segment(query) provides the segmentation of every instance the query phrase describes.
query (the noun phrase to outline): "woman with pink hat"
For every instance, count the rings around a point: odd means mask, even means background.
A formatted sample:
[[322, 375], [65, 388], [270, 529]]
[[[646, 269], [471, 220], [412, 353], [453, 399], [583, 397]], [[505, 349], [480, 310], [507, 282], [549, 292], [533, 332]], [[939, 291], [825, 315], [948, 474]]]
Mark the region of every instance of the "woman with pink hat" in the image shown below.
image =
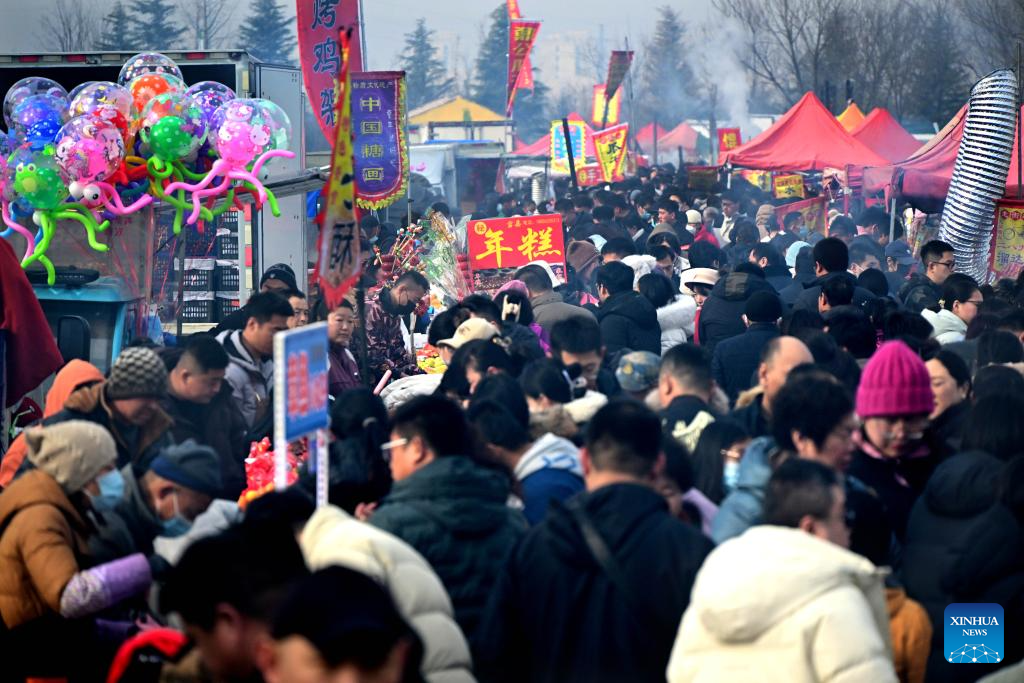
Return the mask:
[[876, 492], [886, 508], [895, 533], [902, 540], [911, 507], [923, 489], [941, 454], [932, 447], [928, 431], [930, 414], [934, 409], [934, 398], [927, 366], [907, 345], [899, 341], [891, 341], [881, 345], [864, 368], [856, 397], [856, 410], [864, 426], [853, 436], [856, 448], [848, 473], [860, 480]]

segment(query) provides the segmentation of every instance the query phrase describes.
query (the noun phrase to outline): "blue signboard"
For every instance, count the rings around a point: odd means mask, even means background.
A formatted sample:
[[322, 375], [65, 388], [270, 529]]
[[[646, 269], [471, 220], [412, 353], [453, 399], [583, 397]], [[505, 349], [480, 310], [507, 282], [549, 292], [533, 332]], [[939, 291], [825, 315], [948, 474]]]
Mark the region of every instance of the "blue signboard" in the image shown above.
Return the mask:
[[328, 373], [329, 369], [327, 323], [323, 322], [280, 333], [274, 336], [275, 388], [275, 438], [290, 442], [329, 426], [328, 393]]

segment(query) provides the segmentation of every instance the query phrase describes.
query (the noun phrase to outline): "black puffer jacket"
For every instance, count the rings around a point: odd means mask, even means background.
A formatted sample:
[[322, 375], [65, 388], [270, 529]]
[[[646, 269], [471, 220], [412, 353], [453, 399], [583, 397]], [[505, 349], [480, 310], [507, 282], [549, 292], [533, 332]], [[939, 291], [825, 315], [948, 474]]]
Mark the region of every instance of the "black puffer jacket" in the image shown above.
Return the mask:
[[718, 342], [743, 333], [747, 329], [742, 320], [747, 300], [755, 293], [761, 291], [777, 294], [774, 288], [764, 278], [748, 273], [728, 273], [719, 279], [701, 310], [699, 318], [699, 337], [701, 345], [707, 347], [709, 351], [713, 351]]
[[818, 303], [823, 283], [829, 279], [842, 277], [851, 281], [854, 286], [853, 305], [860, 306], [865, 302], [877, 297], [870, 291], [857, 285], [857, 278], [845, 270], [841, 272], [826, 274], [804, 285], [804, 291], [800, 293], [793, 307], [795, 309], [801, 309], [813, 311], [818, 311]]
[[609, 354], [613, 354], [624, 349], [635, 351], [648, 351], [660, 356], [661, 348], [661, 330], [655, 307], [644, 297], [633, 290], [612, 295], [601, 304], [597, 313], [602, 335], [602, 340]]
[[985, 453], [967, 452], [950, 458], [936, 469], [911, 513], [903, 555], [902, 574], [908, 595], [922, 604], [930, 615], [934, 629], [932, 647], [927, 669], [929, 682], [974, 681], [1002, 665], [951, 666], [943, 660], [944, 614], [946, 606], [952, 603], [997, 603], [1004, 608], [1005, 663], [1019, 660], [1024, 654], [1024, 528], [1021, 523], [1023, 510], [1012, 510], [996, 498], [1008, 471], [1005, 463]]

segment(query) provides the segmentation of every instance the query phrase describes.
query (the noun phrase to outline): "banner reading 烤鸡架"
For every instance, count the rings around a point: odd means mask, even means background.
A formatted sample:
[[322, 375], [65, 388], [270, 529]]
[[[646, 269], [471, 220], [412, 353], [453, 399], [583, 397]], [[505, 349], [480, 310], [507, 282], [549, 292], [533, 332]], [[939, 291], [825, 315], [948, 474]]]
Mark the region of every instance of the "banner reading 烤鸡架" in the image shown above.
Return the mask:
[[407, 191], [409, 175], [409, 159], [405, 129], [406, 105], [405, 78], [404, 71], [355, 73], [351, 75], [351, 113], [354, 142], [353, 150], [357, 200], [360, 207], [366, 209], [380, 209], [388, 206]]
[[338, 36], [341, 29], [350, 29], [352, 37], [349, 50], [349, 67], [351, 72], [362, 71], [359, 32], [359, 0], [297, 0], [297, 32], [300, 60], [307, 96], [325, 137], [329, 141], [334, 141], [336, 78], [340, 70], [341, 52]]

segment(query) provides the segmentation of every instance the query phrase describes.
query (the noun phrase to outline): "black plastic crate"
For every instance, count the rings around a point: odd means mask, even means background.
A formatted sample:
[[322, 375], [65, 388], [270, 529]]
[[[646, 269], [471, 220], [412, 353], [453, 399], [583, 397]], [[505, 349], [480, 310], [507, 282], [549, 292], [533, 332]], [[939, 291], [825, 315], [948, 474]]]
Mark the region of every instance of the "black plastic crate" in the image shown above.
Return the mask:
[[239, 310], [240, 306], [239, 301], [235, 299], [230, 299], [217, 297], [216, 302], [218, 321], [222, 321], [233, 312]]
[[184, 271], [183, 276], [183, 290], [193, 292], [214, 292], [213, 283], [214, 269], [204, 270], [191, 268]]
[[215, 291], [220, 292], [238, 292], [240, 283], [240, 275], [238, 267], [218, 265], [215, 270]]
[[196, 227], [190, 226], [183, 226], [183, 230], [191, 230], [188, 236], [188, 240], [186, 244], [185, 252], [186, 258], [208, 258], [212, 256], [215, 246], [217, 237], [215, 228], [212, 224], [208, 223], [204, 226], [204, 230], [201, 234]]
[[226, 260], [237, 260], [239, 256], [238, 234], [234, 233], [218, 234], [216, 241], [216, 258]]
[[218, 227], [229, 230], [233, 233], [237, 233], [239, 228], [241, 214], [239, 212], [232, 210], [221, 215], [218, 220]]
[[215, 322], [215, 302], [212, 298], [207, 300], [188, 300], [183, 302], [180, 314], [182, 321], [186, 323], [210, 323]]

